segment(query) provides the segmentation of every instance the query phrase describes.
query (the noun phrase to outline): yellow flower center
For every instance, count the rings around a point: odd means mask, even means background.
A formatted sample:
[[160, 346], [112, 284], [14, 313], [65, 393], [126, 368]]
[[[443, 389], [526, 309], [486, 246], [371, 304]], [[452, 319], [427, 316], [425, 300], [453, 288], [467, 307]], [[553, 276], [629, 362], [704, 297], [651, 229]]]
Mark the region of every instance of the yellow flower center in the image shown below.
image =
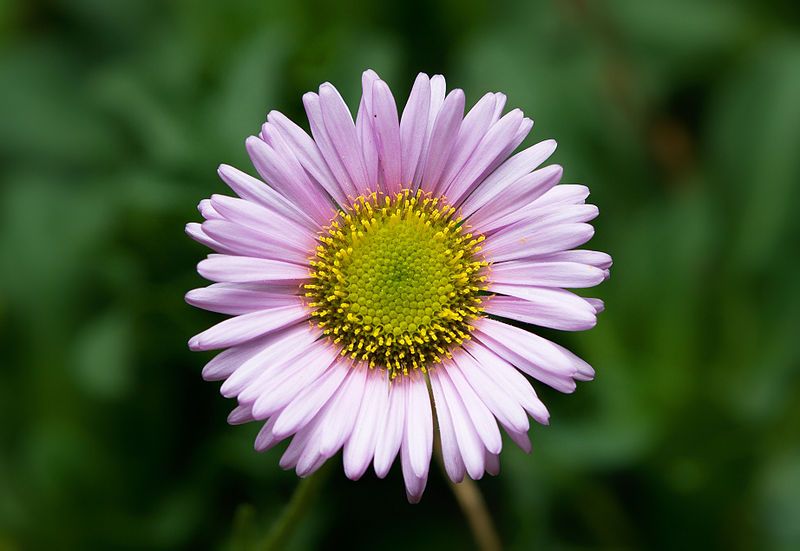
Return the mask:
[[306, 296], [313, 311], [312, 318], [328, 337], [340, 345], [342, 354], [389, 370], [392, 377], [418, 369], [425, 373], [428, 366], [452, 355], [449, 349], [469, 338], [470, 322], [481, 315], [481, 293], [486, 290], [485, 262], [479, 254], [484, 236], [467, 233], [460, 217], [455, 217], [455, 209], [440, 198], [432, 198], [420, 191], [404, 190], [393, 197], [377, 193], [358, 197], [351, 207], [339, 212], [320, 237], [315, 258], [310, 261], [312, 282], [305, 286]]

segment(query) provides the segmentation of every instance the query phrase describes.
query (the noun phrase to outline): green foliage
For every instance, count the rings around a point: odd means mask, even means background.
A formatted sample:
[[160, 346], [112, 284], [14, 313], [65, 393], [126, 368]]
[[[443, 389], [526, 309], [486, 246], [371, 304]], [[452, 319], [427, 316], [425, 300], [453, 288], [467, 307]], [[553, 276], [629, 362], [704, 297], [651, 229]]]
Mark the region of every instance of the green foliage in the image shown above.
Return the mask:
[[[234, 1], [225, 3], [56, 0], [48, 3], [0, 1], [0, 259], [0, 549], [252, 548], [278, 517], [298, 480], [278, 468], [279, 449], [261, 455], [251, 451], [256, 426], [227, 427], [228, 402], [198, 375], [207, 356], [188, 353], [186, 339], [220, 318], [185, 306], [182, 293], [204, 283], [193, 271], [204, 250], [183, 235], [183, 223], [198, 218], [193, 206], [204, 196], [225, 191], [214, 170], [221, 161], [250, 169], [242, 144], [273, 108], [302, 122], [301, 94], [330, 79], [355, 107], [363, 68], [372, 67], [388, 80], [402, 103], [417, 71], [442, 72], [474, 101], [486, 90], [502, 91], [537, 122], [530, 141], [553, 137], [561, 143], [554, 161], [565, 166], [565, 180], [589, 184], [601, 212], [592, 246], [615, 256], [612, 278], [595, 292], [608, 303], [597, 329], [579, 334], [547, 334], [590, 360], [599, 376], [568, 397], [538, 386], [552, 413], [552, 426], [533, 428], [534, 453], [529, 457], [508, 443], [499, 477], [479, 482], [509, 548], [798, 549], [800, 498], [800, 286], [800, 220], [793, 208], [800, 203], [800, 15], [794, 2], [729, 1], [487, 2], [390, 3]], [[344, 542], [353, 549], [461, 549], [473, 545], [454, 501], [435, 469], [421, 505], [406, 505], [399, 471], [381, 483], [370, 476], [354, 485], [335, 469], [291, 544], [295, 550]]]

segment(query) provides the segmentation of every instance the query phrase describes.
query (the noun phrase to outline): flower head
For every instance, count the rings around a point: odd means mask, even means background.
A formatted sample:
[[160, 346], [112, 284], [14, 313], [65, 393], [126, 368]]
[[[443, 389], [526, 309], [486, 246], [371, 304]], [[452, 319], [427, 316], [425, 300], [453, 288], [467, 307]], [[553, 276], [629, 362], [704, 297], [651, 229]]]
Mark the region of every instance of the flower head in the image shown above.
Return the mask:
[[388, 86], [371, 70], [363, 74], [363, 94], [355, 122], [336, 88], [327, 83], [303, 97], [312, 136], [278, 112], [270, 112], [259, 136], [247, 138], [246, 147], [262, 181], [223, 164], [218, 173], [238, 197], [215, 195], [198, 205], [205, 222], [187, 224], [187, 233], [216, 252], [198, 264], [198, 273], [216, 283], [187, 293], [189, 304], [232, 316], [189, 340], [192, 350], [224, 349], [202, 371], [207, 380], [223, 380], [222, 395], [238, 399], [229, 422], [263, 421], [254, 447], [261, 452], [292, 436], [279, 464], [306, 477], [342, 448], [345, 473], [356, 480], [373, 464], [377, 476], [384, 477], [399, 453], [409, 501], [418, 501], [426, 485], [434, 438], [438, 429], [446, 471], [453, 481], [497, 473], [502, 442], [498, 424], [527, 452], [529, 417], [546, 425], [549, 416], [526, 375], [563, 392], [573, 392], [576, 380], [591, 380], [594, 369], [568, 350], [510, 322], [579, 331], [593, 327], [603, 303], [564, 290], [593, 286], [607, 278], [611, 260], [605, 253], [574, 249], [591, 239], [597, 208], [584, 203], [589, 191], [583, 185], [560, 185], [561, 166], [540, 167], [556, 148], [551, 139], [512, 155], [534, 125], [517, 108], [504, 115], [505, 95], [489, 92], [464, 116], [464, 93], [457, 89], [447, 94], [443, 77], [418, 75], [401, 117]]

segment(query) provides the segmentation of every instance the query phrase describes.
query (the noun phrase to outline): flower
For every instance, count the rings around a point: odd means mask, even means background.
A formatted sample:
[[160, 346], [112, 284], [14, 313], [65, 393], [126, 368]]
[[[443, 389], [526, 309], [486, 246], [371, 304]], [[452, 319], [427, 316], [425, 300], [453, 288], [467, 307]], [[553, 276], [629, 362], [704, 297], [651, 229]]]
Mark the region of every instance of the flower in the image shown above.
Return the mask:
[[313, 138], [279, 112], [270, 112], [259, 136], [248, 137], [245, 148], [263, 181], [223, 164], [218, 175], [239, 197], [214, 195], [198, 205], [205, 222], [187, 224], [187, 234], [216, 251], [198, 264], [198, 272], [214, 284], [188, 292], [186, 302], [204, 309], [232, 316], [189, 340], [191, 350], [224, 349], [203, 368], [206, 380], [223, 380], [221, 394], [239, 402], [228, 418], [230, 423], [263, 422], [254, 447], [261, 452], [292, 436], [279, 464], [307, 477], [342, 448], [346, 476], [359, 479], [372, 462], [377, 475], [384, 478], [399, 453], [409, 502], [419, 501], [426, 484], [437, 425], [446, 472], [453, 481], [498, 473], [502, 441], [498, 423], [523, 450], [530, 451], [528, 416], [545, 425], [550, 417], [525, 374], [562, 392], [573, 392], [577, 380], [592, 380], [595, 371], [576, 355], [512, 322], [572, 331], [592, 328], [603, 306], [600, 300], [583, 298], [565, 289], [592, 287], [608, 277], [611, 258], [602, 252], [574, 249], [592, 238], [597, 207], [585, 204], [589, 189], [580, 185], [558, 185], [563, 171], [557, 164], [539, 168], [557, 147], [550, 139], [512, 155], [534, 125], [518, 108], [503, 115], [506, 96], [487, 92], [464, 117], [465, 96], [461, 89], [447, 93], [443, 76], [418, 75], [401, 116], [388, 85], [369, 69], [363, 75], [363, 93], [355, 122], [338, 91], [328, 82], [303, 97]]

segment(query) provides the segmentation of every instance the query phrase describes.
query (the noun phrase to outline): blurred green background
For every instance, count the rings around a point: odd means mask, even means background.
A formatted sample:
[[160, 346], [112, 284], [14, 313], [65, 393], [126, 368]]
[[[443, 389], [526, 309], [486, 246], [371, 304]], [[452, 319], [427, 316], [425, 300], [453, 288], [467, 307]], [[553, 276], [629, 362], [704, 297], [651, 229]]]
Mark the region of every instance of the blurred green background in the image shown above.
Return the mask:
[[[508, 549], [800, 549], [800, 157], [800, 7], [794, 1], [646, 1], [411, 0], [401, 3], [88, 0], [2, 1], [0, 12], [0, 549], [247, 549], [265, 534], [298, 481], [278, 468], [279, 449], [263, 455], [251, 451], [257, 425], [229, 427], [224, 419], [231, 406], [199, 372], [211, 354], [191, 354], [185, 341], [220, 317], [185, 306], [183, 292], [203, 284], [193, 266], [206, 252], [182, 233], [200, 198], [227, 191], [214, 172], [221, 161], [249, 170], [242, 140], [257, 131], [268, 110], [277, 109], [305, 124], [300, 95], [329, 79], [355, 107], [363, 68], [375, 68], [404, 102], [416, 71], [441, 72], [474, 103], [485, 91], [503, 91], [537, 123], [527, 143], [554, 136], [561, 144], [553, 160], [565, 166], [565, 181], [587, 183], [601, 212], [592, 246], [614, 255], [613, 277], [595, 292], [608, 303], [597, 329], [579, 334], [547, 333], [593, 363], [599, 376], [570, 397], [537, 386], [553, 414], [551, 427], [534, 427], [532, 456], [508, 445], [500, 476], [479, 482]], [[353, 549], [469, 549], [474, 545], [456, 503], [436, 469], [420, 506], [407, 506], [398, 469], [385, 481], [348, 482], [337, 468], [291, 542], [293, 550], [341, 544]]]

